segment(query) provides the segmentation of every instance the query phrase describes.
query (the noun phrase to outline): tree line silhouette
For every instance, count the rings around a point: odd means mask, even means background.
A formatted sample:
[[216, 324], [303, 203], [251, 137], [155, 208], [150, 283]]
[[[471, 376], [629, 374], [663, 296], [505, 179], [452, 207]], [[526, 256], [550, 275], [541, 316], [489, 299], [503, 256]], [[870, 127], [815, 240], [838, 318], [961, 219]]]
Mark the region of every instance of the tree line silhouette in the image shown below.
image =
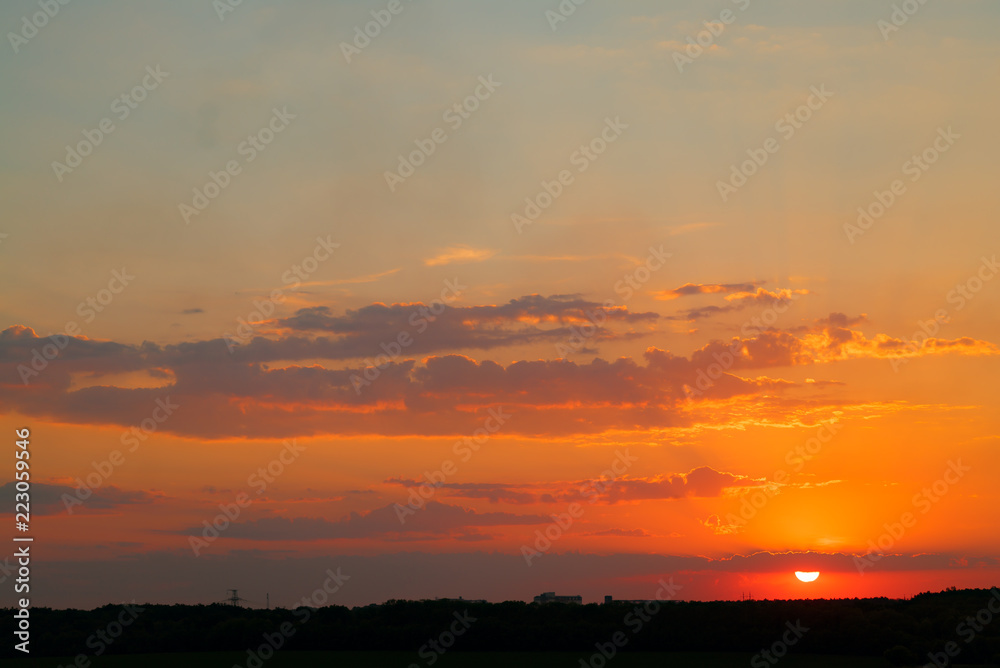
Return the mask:
[[[93, 635], [121, 618], [122, 605], [107, 605], [90, 611], [32, 608], [32, 655], [72, 657], [81, 654], [93, 655], [101, 644], [107, 654], [126, 654], [248, 650], [260, 646], [267, 634], [273, 634], [287, 621], [293, 630], [282, 644], [281, 651], [312, 650], [385, 650], [414, 651], [449, 628], [455, 613], [466, 612], [476, 620], [451, 651], [594, 651], [596, 643], [605, 642], [617, 632], [625, 632], [628, 641], [621, 651], [734, 651], [757, 652], [780, 639], [787, 622], [798, 622], [809, 629], [793, 649], [797, 653], [885, 657], [897, 665], [927, 664], [929, 653], [941, 652], [950, 641], [961, 649], [960, 663], [1000, 664], [1000, 613], [988, 624], [977, 623], [979, 630], [971, 634], [959, 626], [995, 600], [994, 608], [1000, 608], [1000, 592], [985, 589], [951, 590], [938, 593], [924, 593], [907, 600], [880, 598], [862, 599], [770, 600], [695, 602], [664, 602], [636, 632], [622, 623], [638, 604], [623, 602], [579, 605], [551, 603], [391, 600], [383, 604], [358, 607], [329, 606], [317, 609], [252, 609], [221, 605], [142, 605], [142, 610], [111, 643], [95, 643]], [[11, 635], [14, 609], [8, 608], [3, 615]], [[6, 657], [16, 654], [7, 642]]]

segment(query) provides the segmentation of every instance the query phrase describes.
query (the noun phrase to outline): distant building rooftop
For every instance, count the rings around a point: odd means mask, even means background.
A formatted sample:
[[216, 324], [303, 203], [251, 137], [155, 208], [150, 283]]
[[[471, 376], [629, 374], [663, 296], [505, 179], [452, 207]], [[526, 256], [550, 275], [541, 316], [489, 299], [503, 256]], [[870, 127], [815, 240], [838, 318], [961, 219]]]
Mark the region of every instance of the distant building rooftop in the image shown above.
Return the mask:
[[550, 603], [552, 602], [563, 603], [582, 604], [582, 595], [566, 596], [558, 596], [553, 592], [546, 592], [534, 597], [534, 603]]

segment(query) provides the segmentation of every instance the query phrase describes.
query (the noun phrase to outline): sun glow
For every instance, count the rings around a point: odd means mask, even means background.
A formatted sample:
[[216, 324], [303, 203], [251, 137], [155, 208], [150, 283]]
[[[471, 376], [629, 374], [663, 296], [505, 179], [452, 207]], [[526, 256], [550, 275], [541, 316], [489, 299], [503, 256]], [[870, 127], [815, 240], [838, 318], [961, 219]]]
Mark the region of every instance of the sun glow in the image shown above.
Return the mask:
[[796, 571], [794, 576], [798, 579], [803, 582], [813, 582], [819, 577], [820, 573], [818, 572], [808, 572]]

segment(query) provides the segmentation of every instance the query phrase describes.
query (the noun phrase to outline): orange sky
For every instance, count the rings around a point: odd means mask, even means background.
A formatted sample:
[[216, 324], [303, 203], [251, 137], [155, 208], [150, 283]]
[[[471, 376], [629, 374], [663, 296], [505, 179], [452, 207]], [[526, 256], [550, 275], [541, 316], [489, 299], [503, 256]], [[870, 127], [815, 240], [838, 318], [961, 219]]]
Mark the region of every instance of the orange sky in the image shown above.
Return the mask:
[[[219, 18], [211, 8], [68, 7], [0, 65], [13, 93], [0, 104], [5, 215], [0, 231], [0, 427], [31, 430], [32, 531], [40, 548], [37, 605], [92, 606], [120, 599], [209, 603], [231, 586], [291, 603], [313, 589], [326, 568], [342, 564], [358, 573], [342, 603], [439, 596], [529, 599], [541, 591], [643, 599], [666, 574], [683, 583], [682, 598], [901, 596], [953, 586], [990, 587], [999, 579], [998, 425], [1000, 342], [995, 188], [996, 6], [975, 0], [958, 9], [926, 5], [898, 31], [884, 28], [892, 3], [731, 3], [733, 19], [696, 58], [689, 46], [719, 14], [690, 2], [665, 11], [657, 2], [583, 6], [563, 23], [527, 0], [477, 10], [452, 1], [410, 5], [358, 54], [342, 47], [372, 16], [355, 4], [243, 6]], [[13, 522], [13, 463], [1, 511]], [[4, 7], [0, 25], [20, 26], [22, 9]], [[823, 573], [814, 584], [795, 581], [796, 569]]]

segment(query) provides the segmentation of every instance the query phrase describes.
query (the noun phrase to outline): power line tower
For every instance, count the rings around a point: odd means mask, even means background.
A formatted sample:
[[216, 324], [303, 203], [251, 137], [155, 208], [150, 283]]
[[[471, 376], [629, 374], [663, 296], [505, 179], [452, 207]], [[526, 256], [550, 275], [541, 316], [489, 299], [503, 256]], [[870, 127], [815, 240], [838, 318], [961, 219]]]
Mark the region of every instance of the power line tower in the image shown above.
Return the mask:
[[234, 607], [242, 607], [242, 603], [248, 601], [240, 597], [237, 589], [228, 589], [229, 595], [227, 599], [226, 598], [224, 602]]

